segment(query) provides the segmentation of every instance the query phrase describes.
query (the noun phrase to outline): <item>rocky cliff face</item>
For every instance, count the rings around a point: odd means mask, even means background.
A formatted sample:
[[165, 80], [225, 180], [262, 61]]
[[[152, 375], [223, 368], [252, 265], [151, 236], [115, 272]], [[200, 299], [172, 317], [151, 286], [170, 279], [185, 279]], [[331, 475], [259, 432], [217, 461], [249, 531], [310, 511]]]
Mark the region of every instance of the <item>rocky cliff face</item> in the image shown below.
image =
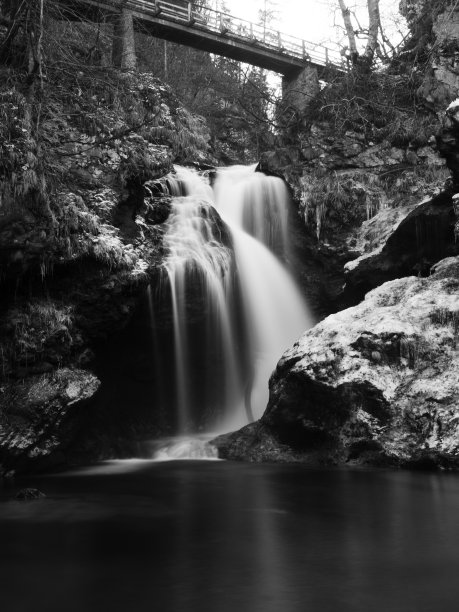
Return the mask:
[[[318, 279], [310, 291], [312, 301], [318, 314], [329, 313], [358, 302], [367, 291], [390, 279], [415, 273], [426, 274], [435, 261], [454, 253], [454, 216], [451, 193], [439, 196], [449, 175], [445, 160], [439, 154], [438, 149], [447, 137], [437, 142], [433, 136], [439, 125], [431, 126], [431, 135], [417, 133], [417, 143], [406, 142], [405, 147], [391, 145], [389, 141], [372, 141], [361, 132], [349, 131], [341, 135], [336, 133], [332, 124], [322, 122], [311, 127], [300, 154], [296, 147], [296, 159], [292, 159], [294, 147], [265, 154], [259, 166], [263, 170], [285, 176], [291, 185], [300, 216], [306, 226], [305, 255], [302, 266]], [[456, 156], [455, 138], [451, 149]]]
[[[207, 148], [205, 125], [184, 110], [168, 88], [149, 75], [121, 75], [115, 71], [105, 71], [103, 81], [91, 73], [81, 73], [64, 88], [47, 86], [48, 107], [43, 111], [35, 139], [29, 138], [25, 115], [25, 100], [14, 86], [0, 86], [0, 100], [3, 120], [0, 131], [0, 297], [0, 472], [14, 468], [34, 469], [60, 460], [82, 426], [87, 426], [91, 413], [86, 409], [89, 399], [95, 396], [101, 382], [93, 373], [100, 344], [126, 326], [146, 289], [155, 278], [163, 256], [163, 224], [169, 215], [170, 201], [156, 181], [172, 170], [172, 161], [204, 160]], [[91, 408], [97, 410], [97, 400]]]
[[260, 164], [260, 170], [284, 176], [293, 189], [293, 196], [299, 204], [300, 215], [320, 240], [331, 240], [337, 228], [354, 227], [380, 210], [405, 200], [404, 204], [413, 203], [427, 190], [434, 190], [442, 185], [448, 174], [444, 171], [445, 161], [439, 156], [434, 136], [438, 130], [440, 123], [435, 119], [428, 125], [406, 125], [400, 129], [407, 132], [394, 138], [395, 144], [386, 138], [381, 139], [352, 129], [340, 133], [332, 122], [316, 122], [304, 133], [300, 132], [300, 141], [295, 140], [288, 146], [284, 146], [263, 155]]
[[216, 440], [222, 457], [253, 460], [298, 460], [313, 464], [353, 463], [379, 465], [459, 466], [459, 359], [458, 348], [459, 294], [459, 261], [457, 257], [444, 260], [435, 267], [431, 277], [424, 279], [409, 277], [389, 282], [369, 293], [360, 305], [329, 317], [304, 335], [295, 346], [284, 354], [270, 381], [270, 401], [261, 422], [239, 432]]
[[[416, 56], [421, 63], [425, 61], [425, 69], [422, 75], [422, 81], [418, 89], [418, 95], [428, 106], [437, 111], [444, 109], [447, 105], [459, 95], [459, 75], [457, 71], [459, 56], [459, 11], [456, 4], [447, 0], [403, 0], [400, 4], [401, 13], [406, 17], [412, 36], [406, 48], [406, 55], [411, 56]], [[423, 70], [419, 66], [417, 70]]]

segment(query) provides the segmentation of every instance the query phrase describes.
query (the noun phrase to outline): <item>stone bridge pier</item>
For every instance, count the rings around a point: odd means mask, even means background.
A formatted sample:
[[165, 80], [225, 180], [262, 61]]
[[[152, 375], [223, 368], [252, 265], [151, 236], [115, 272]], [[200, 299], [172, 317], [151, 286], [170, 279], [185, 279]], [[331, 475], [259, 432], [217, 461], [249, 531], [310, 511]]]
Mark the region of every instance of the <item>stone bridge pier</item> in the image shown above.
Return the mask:
[[283, 103], [285, 107], [293, 108], [302, 113], [307, 109], [309, 104], [312, 100], [320, 91], [320, 85], [317, 67], [311, 64], [309, 64], [302, 68], [283, 76], [282, 83], [282, 91]]

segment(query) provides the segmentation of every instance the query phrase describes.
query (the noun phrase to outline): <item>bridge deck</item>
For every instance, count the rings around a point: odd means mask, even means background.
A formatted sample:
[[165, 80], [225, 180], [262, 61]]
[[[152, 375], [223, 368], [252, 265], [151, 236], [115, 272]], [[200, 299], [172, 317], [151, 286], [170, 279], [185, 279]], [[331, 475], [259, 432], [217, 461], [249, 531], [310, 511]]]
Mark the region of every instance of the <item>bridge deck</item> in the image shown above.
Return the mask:
[[97, 20], [103, 15], [115, 15], [123, 6], [133, 12], [135, 29], [147, 32], [153, 36], [261, 67], [288, 76], [297, 72], [307, 64], [312, 64], [321, 69], [331, 67], [342, 70], [342, 58], [338, 52], [321, 45], [317, 45], [215, 10], [182, 0], [164, 1], [140, 0], [63, 0], [63, 4], [67, 4], [73, 13], [79, 12], [91, 19]]

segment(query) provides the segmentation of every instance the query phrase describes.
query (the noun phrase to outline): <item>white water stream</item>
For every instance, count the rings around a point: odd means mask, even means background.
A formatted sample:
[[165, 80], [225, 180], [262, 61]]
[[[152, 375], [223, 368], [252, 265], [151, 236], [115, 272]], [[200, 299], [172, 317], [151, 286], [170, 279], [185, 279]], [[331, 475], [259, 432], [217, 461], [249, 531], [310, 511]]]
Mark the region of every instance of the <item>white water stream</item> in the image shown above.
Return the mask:
[[[188, 169], [177, 167], [175, 176], [168, 180], [173, 195], [187, 194], [173, 199], [172, 212], [168, 221], [165, 242], [168, 253], [164, 266], [165, 273], [161, 290], [169, 293], [172, 313], [175, 372], [174, 381], [178, 433], [180, 437], [178, 456], [183, 457], [186, 444], [183, 437], [203, 430], [199, 423], [205, 415], [204, 430], [220, 432], [233, 430], [261, 417], [267, 404], [269, 377], [281, 355], [313, 323], [311, 314], [292, 277], [282, 262], [288, 255], [288, 190], [281, 179], [256, 173], [254, 167], [237, 166], [219, 170], [212, 189], [205, 178]], [[196, 453], [195, 440], [191, 439], [190, 448]], [[174, 457], [175, 450], [169, 446], [167, 452]], [[156, 315], [152, 304], [152, 319]]]

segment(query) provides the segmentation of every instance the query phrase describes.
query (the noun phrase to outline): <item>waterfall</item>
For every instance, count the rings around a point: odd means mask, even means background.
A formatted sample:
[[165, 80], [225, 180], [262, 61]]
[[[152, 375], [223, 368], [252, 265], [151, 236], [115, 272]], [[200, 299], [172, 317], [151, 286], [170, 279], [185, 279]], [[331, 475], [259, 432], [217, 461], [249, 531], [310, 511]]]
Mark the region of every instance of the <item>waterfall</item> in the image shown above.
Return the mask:
[[[234, 331], [232, 300], [234, 276], [234, 259], [231, 248], [222, 244], [222, 231], [210, 203], [204, 201], [197, 190], [191, 190], [193, 195], [174, 199], [164, 243], [169, 252], [164, 264], [172, 305], [178, 415], [178, 426], [181, 433], [190, 429], [193, 413], [193, 380], [190, 365], [196, 358], [188, 327], [192, 314], [189, 303], [197, 302], [199, 308], [206, 318], [203, 338], [198, 338], [196, 342], [204, 344], [205, 357], [218, 353], [221, 359], [222, 374], [221, 399], [223, 409], [234, 402], [241, 384], [238, 372]], [[207, 390], [208, 381], [200, 379], [199, 383]], [[203, 397], [206, 404], [212, 398]], [[213, 409], [220, 412], [218, 404]], [[207, 370], [203, 376], [209, 376]]]
[[288, 255], [288, 205], [290, 198], [286, 184], [281, 179], [255, 171], [256, 166], [233, 166], [219, 171], [217, 180], [215, 184], [215, 197], [217, 208], [227, 221], [242, 229], [262, 243], [282, 259]]
[[[170, 384], [174, 389], [165, 401], [171, 403], [164, 409], [176, 411], [176, 430], [181, 435], [205, 431], [227, 431], [244, 425], [250, 420], [260, 418], [267, 404], [269, 377], [281, 355], [312, 323], [312, 317], [293, 279], [283, 263], [288, 257], [288, 190], [282, 180], [255, 172], [255, 167], [235, 167], [218, 170], [212, 188], [205, 178], [188, 169], [177, 167], [174, 175], [167, 178], [167, 185], [173, 198], [171, 214], [167, 222], [164, 243], [167, 253], [155, 298], [149, 297], [152, 321], [156, 320], [158, 307], [171, 311], [171, 345], [168, 349], [173, 355], [173, 373]], [[155, 348], [156, 361], [162, 351]], [[165, 370], [156, 375], [161, 381]]]

